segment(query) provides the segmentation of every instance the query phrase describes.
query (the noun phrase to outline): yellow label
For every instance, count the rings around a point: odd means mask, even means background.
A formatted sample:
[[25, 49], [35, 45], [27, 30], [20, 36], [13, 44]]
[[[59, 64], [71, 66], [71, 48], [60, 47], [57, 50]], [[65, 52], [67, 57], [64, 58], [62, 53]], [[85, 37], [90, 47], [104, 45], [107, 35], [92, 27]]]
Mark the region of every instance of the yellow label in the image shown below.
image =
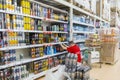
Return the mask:
[[13, 27], [16, 28], [16, 23], [15, 24], [14, 22]]
[[10, 36], [10, 33], [8, 33], [8, 36]]
[[7, 19], [10, 18], [9, 14], [7, 14], [6, 17]]
[[14, 8], [14, 5], [11, 5], [11, 9], [13, 12]]
[[16, 40], [16, 44], [18, 44], [18, 40]]
[[23, 9], [22, 7], [22, 12], [25, 13], [24, 7]]
[[38, 48], [41, 50], [43, 50], [43, 47]]
[[7, 7], [10, 11], [11, 9], [11, 5], [8, 5], [8, 7]]
[[28, 24], [28, 30], [32, 29], [30, 28], [30, 24]]
[[5, 5], [4, 3], [4, 9], [8, 8], [7, 7], [6, 3]]
[[0, 9], [2, 9], [2, 4], [0, 2]]
[[9, 27], [10, 27], [10, 23], [6, 23], [6, 26]]
[[26, 31], [26, 24], [24, 24], [24, 28]]
[[35, 55], [32, 55], [32, 58], [35, 58]]
[[27, 24], [27, 30], [29, 30], [29, 24]]
[[14, 43], [14, 40], [11, 40], [11, 45], [15, 44]]
[[10, 39], [9, 42], [10, 46], [12, 43], [12, 41]]
[[21, 6], [24, 7], [25, 7], [25, 1], [23, 0], [21, 2]]
[[24, 22], [26, 22], [26, 17], [23, 18]]
[[17, 16], [13, 15], [13, 20], [17, 18], [15, 17]]

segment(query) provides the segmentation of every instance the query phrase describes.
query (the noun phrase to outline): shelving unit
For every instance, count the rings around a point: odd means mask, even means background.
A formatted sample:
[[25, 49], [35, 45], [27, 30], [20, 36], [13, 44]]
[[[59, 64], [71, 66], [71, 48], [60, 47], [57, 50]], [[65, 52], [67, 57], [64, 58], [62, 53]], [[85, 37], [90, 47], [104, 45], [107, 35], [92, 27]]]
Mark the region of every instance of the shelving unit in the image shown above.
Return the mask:
[[57, 43], [46, 43], [42, 44], [30, 45], [20, 46], [10, 47], [0, 48], [0, 50], [5, 50], [18, 49], [22, 49], [35, 47], [45, 46], [52, 45], [61, 44], [66, 43], [68, 42], [59, 42]]
[[68, 32], [58, 31], [44, 31], [32, 30], [18, 30], [6, 29], [0, 29], [1, 33], [2, 31], [5, 32], [22, 32], [35, 33], [42, 33], [46, 34], [49, 33], [47, 34], [58, 33], [64, 33], [68, 34]]
[[75, 21], [73, 21], [73, 24], [77, 24], [87, 26], [94, 27], [94, 25], [81, 22]]
[[[27, 78], [23, 80], [25, 80], [30, 79], [28, 80], [33, 80], [43, 76], [46, 75], [47, 71], [44, 71], [36, 75], [34, 74], [29, 74], [31, 75]], [[55, 67], [49, 70], [54, 71], [58, 70], [59, 66], [57, 66]]]
[[85, 42], [85, 40], [75, 40], [74, 42], [76, 43], [81, 42]]
[[[74, 40], [74, 42], [78, 44], [78, 43], [82, 43], [82, 45], [85, 41], [85, 37], [84, 39], [76, 40], [72, 39], [75, 37], [73, 36], [74, 34], [83, 35], [93, 34], [96, 32], [94, 31], [76, 31], [73, 29], [75, 24], [86, 28], [91, 28], [95, 29], [96, 28], [95, 25], [96, 20], [102, 21], [106, 23], [108, 23], [110, 22], [103, 19], [100, 17], [96, 16], [96, 15], [84, 10], [84, 9], [78, 7], [74, 5], [73, 6], [73, 1], [71, 0], [71, 3], [67, 2], [64, 0], [47, 0], [49, 1], [42, 0], [38, 1], [34, 0], [27, 0], [30, 1], [32, 3], [39, 4], [40, 6], [48, 8], [53, 10], [53, 12], [64, 14], [68, 16], [69, 14], [69, 21], [67, 20], [57, 20], [52, 18], [48, 18], [43, 16], [38, 16], [27, 14], [22, 13], [24, 12], [17, 12], [4, 10], [0, 10], [0, 13], [13, 15], [25, 17], [30, 17], [28, 18], [40, 20], [45, 24], [42, 24], [46, 26], [53, 24], [67, 24], [69, 23], [69, 40]], [[16, 66], [28, 63], [33, 62], [44, 59], [50, 57], [58, 56], [67, 53], [67, 51], [62, 51], [64, 52], [60, 52], [50, 55], [44, 55], [43, 57], [33, 58], [26, 58], [26, 55], [25, 58], [20, 61], [19, 60], [5, 65], [0, 66], [0, 70], [3, 69], [14, 66]], [[53, 42], [37, 44], [24, 45], [20, 46], [9, 46], [0, 48], [0, 51], [13, 50], [11, 49], [17, 50], [24, 49], [28, 50], [30, 48], [42, 47], [58, 45], [58, 44], [69, 43], [66, 41], [59, 42], [59, 41], [57, 42]], [[55, 31], [39, 30], [28, 30], [21, 28], [23, 29], [2, 29], [1, 27], [0, 32], [19, 32], [24, 34], [27, 33], [36, 33], [36, 34], [40, 33], [44, 35], [44, 36], [48, 34], [52, 35], [53, 34], [63, 34], [67, 35], [68, 33], [67, 31]], [[75, 16], [77, 11], [79, 13], [76, 15], [81, 14], [87, 16], [89, 16], [91, 20], [92, 18], [93, 23], [94, 24], [82, 22], [73, 20], [74, 14]], [[33, 73], [29, 75], [29, 77], [24, 80], [28, 80], [27, 79], [33, 80], [42, 76], [46, 74], [47, 71], [43, 71], [43, 72], [37, 74], [33, 74]], [[52, 67], [52, 71], [54, 71], [58, 69], [60, 67], [58, 66], [53, 68]], [[81, 50], [82, 51], [83, 51], [89, 48], [86, 47], [82, 47]], [[25, 51], [24, 53], [26, 53]], [[53, 4], [55, 5], [52, 5]], [[68, 30], [68, 27], [67, 28]], [[22, 50], [21, 51], [22, 53]]]
[[11, 12], [6, 11], [2, 10], [0, 10], [0, 13], [11, 14], [12, 15], [16, 15], [28, 17], [36, 19], [40, 19], [47, 22], [51, 22], [62, 23], [67, 23], [69, 22], [57, 20], [51, 19], [46, 18], [42, 17], [33, 16], [21, 13]]
[[1, 66], [0, 65], [0, 69], [4, 69], [10, 67], [20, 65], [27, 63], [32, 62], [46, 58], [55, 56], [67, 53], [67, 51], [65, 51], [63, 52], [58, 53], [51, 55], [46, 55], [42, 57], [31, 59], [31, 58], [20, 60], [22, 61], [16, 61], [12, 63]]
[[94, 32], [89, 32], [85, 31], [87, 32], [83, 31], [73, 31], [73, 33], [78, 33], [85, 34], [96, 33]]
[[[58, 31], [58, 28], [60, 27], [62, 23], [63, 24], [68, 24], [68, 20], [62, 20], [64, 15], [68, 16], [68, 12], [64, 10], [48, 5], [45, 4], [37, 1], [32, 0], [28, 0], [32, 3], [29, 4], [33, 3], [38, 4], [43, 7], [52, 9], [55, 12], [57, 12], [57, 14], [61, 14], [63, 15], [61, 20], [56, 19], [52, 18], [50, 18], [42, 16], [38, 16], [29, 14], [25, 14], [24, 12], [11, 11], [4, 10], [0, 10], [0, 14], [7, 14], [11, 16], [16, 16], [27, 17], [31, 19], [37, 20], [38, 22], [38, 20], [42, 21], [43, 30], [40, 30], [26, 29], [22, 26], [24, 28], [3, 28], [3, 24], [1, 28], [0, 27], [0, 32], [3, 33], [20, 33], [25, 34], [22, 36], [25, 36], [26, 33], [31, 34], [43, 34], [43, 36], [48, 35], [56, 35], [54, 34], [65, 35], [65, 37], [68, 33], [66, 29], [66, 31], [62, 29], [63, 30], [59, 29]], [[0, 71], [9, 68], [13, 67], [14, 69], [18, 69], [16, 68], [21, 67], [29, 63], [34, 63], [38, 61], [43, 61], [41, 60], [48, 59], [54, 57], [56, 58], [56, 55], [58, 59], [58, 55], [59, 56], [67, 53], [67, 51], [57, 52], [58, 53], [53, 53], [50, 55], [47, 54], [47, 56], [44, 52], [43, 56], [38, 56], [40, 57], [33, 58], [27, 55], [31, 53], [30, 50], [30, 49], [35, 48], [41, 47], [46, 48], [46, 46], [50, 46], [50, 47], [61, 44], [66, 43], [68, 42], [66, 41], [61, 40], [61, 41], [46, 42], [37, 44], [29, 44], [29, 45], [25, 43], [24, 45], [15, 45], [10, 46], [8, 45], [0, 48], [1, 53], [2, 51], [4, 52], [10, 50], [17, 50], [16, 53], [17, 57], [16, 55], [17, 60], [15, 61], [10, 61], [10, 63], [7, 63], [3, 65], [2, 66], [0, 62]], [[33, 80], [40, 77], [40, 76], [45, 75], [47, 71], [44, 71], [38, 74], [31, 73], [33, 74], [31, 75], [30, 73], [28, 78], [25, 78], [25, 80], [28, 79]], [[54, 25], [57, 27], [58, 27], [57, 29], [51, 30], [47, 30], [47, 29], [46, 25], [47, 26], [51, 25], [49, 26]], [[24, 54], [24, 58], [21, 60], [18, 59], [19, 55], [23, 53]], [[58, 69], [58, 67], [54, 67], [56, 68], [52, 68], [52, 71], [54, 71]], [[60, 26], [57, 26], [55, 25], [57, 24]], [[62, 28], [64, 28], [64, 26], [62, 25]], [[30, 66], [34, 66], [36, 65], [32, 65]], [[25, 24], [25, 22], [22, 23]], [[46, 26], [46, 29], [43, 28], [45, 28]], [[10, 20], [12, 20], [11, 18]], [[59, 12], [61, 13], [58, 13]], [[48, 68], [49, 70], [49, 67]]]

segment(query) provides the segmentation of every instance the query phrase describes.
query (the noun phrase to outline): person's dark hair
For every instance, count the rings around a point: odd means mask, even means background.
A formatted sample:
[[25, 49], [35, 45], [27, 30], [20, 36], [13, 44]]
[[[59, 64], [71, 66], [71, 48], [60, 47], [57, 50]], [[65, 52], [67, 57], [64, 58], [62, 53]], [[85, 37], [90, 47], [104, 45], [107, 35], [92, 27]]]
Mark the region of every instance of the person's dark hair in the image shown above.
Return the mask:
[[74, 42], [73, 41], [69, 41], [69, 45], [74, 44]]

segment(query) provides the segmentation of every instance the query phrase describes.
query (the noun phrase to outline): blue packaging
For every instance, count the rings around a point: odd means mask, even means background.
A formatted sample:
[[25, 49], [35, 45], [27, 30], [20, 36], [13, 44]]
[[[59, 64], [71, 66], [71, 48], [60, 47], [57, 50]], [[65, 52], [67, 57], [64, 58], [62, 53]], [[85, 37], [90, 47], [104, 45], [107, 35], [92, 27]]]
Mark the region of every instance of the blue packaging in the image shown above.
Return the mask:
[[58, 53], [57, 52], [56, 47], [52, 48], [54, 49], [54, 54]]
[[43, 7], [43, 17], [46, 17], [47, 19], [47, 8]]
[[49, 55], [49, 46], [47, 46], [46, 49], [47, 55]]
[[44, 54], [47, 55], [47, 47], [45, 47], [44, 50]]
[[51, 54], [50, 47], [49, 45], [47, 48], [47, 55], [50, 55]]
[[12, 53], [9, 53], [10, 57], [10, 62], [14, 61], [13, 60]]
[[64, 31], [67, 32], [67, 24], [64, 24]]
[[53, 49], [52, 46], [49, 46], [50, 55], [54, 54], [53, 53]]

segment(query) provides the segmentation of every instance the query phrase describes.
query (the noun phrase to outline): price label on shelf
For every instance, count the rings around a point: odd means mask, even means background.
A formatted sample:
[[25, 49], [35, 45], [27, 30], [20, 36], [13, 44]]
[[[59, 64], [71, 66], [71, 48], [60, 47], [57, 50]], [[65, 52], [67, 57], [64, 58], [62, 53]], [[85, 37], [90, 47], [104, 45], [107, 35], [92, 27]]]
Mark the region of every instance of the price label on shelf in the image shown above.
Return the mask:
[[46, 47], [47, 45], [48, 44], [44, 44], [42, 45]]
[[45, 31], [44, 34], [48, 34], [48, 31]]
[[52, 34], [52, 31], [49, 31], [49, 34]]
[[44, 34], [46, 34], [45, 30], [43, 33]]
[[12, 30], [8, 29], [7, 28], [6, 32], [14, 32]]
[[50, 31], [50, 34], [52, 34], [52, 31]]
[[48, 30], [48, 34], [51, 34], [50, 30], [49, 32]]
[[9, 50], [9, 47], [6, 47], [5, 50]]
[[49, 59], [50, 57], [48, 54], [47, 58]]
[[53, 46], [53, 44], [50, 44], [50, 46]]
[[48, 18], [43, 18], [44, 21], [48, 20], [46, 19]]
[[47, 34], [49, 34], [48, 30], [46, 33]]

